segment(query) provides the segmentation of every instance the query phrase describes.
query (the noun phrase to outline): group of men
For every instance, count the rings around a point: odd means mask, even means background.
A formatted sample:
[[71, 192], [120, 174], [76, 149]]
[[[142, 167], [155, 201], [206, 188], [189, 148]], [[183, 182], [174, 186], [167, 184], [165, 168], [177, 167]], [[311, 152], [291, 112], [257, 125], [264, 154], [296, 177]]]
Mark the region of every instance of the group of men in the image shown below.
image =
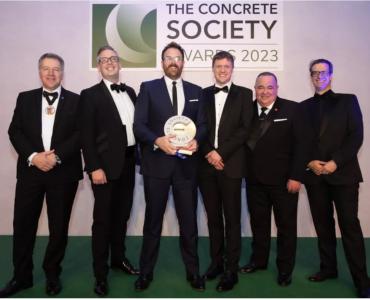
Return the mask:
[[[45, 197], [50, 235], [43, 264], [46, 277], [46, 293], [50, 296], [59, 294], [62, 288], [60, 277], [68, 236], [68, 228], [73, 202], [82, 173], [81, 149], [95, 199], [93, 213], [92, 236], [93, 269], [95, 277], [94, 292], [100, 296], [107, 295], [109, 290], [107, 278], [110, 267], [138, 277], [134, 288], [139, 291], [147, 289], [151, 284], [158, 255], [164, 214], [171, 187], [180, 231], [180, 248], [186, 271], [186, 279], [194, 290], [205, 290], [205, 281], [219, 277], [217, 291], [230, 291], [238, 281], [238, 273], [252, 273], [268, 267], [271, 235], [271, 214], [273, 210], [277, 229], [277, 283], [285, 287], [292, 282], [297, 240], [297, 213], [298, 193], [303, 182], [306, 187], [319, 245], [320, 270], [307, 279], [317, 282], [337, 277], [336, 244], [334, 213], [335, 206], [347, 261], [359, 296], [370, 297], [370, 281], [367, 274], [364, 241], [358, 217], [358, 187], [362, 179], [357, 156], [363, 137], [362, 115], [355, 95], [334, 93], [331, 89], [333, 67], [330, 61], [323, 59], [313, 60], [309, 69], [315, 92], [313, 97], [300, 103], [278, 97], [278, 80], [274, 73], [260, 72], [255, 81], [255, 102], [251, 90], [233, 83], [234, 56], [224, 50], [214, 55], [212, 63], [215, 84], [204, 89], [181, 78], [184, 65], [184, 49], [173, 41], [163, 49], [161, 56], [164, 74], [162, 78], [142, 83], [138, 97], [132, 88], [120, 82], [121, 63], [118, 53], [110, 46], [99, 48], [97, 55], [97, 67], [102, 77], [101, 82], [81, 92], [79, 96], [62, 88], [64, 61], [60, 56], [49, 52], [39, 58], [39, 74], [42, 84], [41, 88], [19, 94], [9, 130], [10, 139], [19, 156], [14, 210], [13, 277], [0, 292], [0, 297], [7, 297], [33, 285], [33, 265], [32, 256], [40, 213]], [[132, 205], [135, 182], [135, 162], [139, 159], [143, 177], [146, 208], [139, 270], [134, 268], [125, 255], [125, 234]], [[197, 190], [199, 186], [208, 221], [211, 263], [204, 274], [200, 275], [197, 247]], [[245, 177], [252, 234], [252, 253], [248, 263], [239, 269], [241, 250], [241, 185]], [[164, 125], [172, 116], [185, 116], [195, 122], [196, 136], [183, 146], [175, 146], [172, 135], [164, 134]]]

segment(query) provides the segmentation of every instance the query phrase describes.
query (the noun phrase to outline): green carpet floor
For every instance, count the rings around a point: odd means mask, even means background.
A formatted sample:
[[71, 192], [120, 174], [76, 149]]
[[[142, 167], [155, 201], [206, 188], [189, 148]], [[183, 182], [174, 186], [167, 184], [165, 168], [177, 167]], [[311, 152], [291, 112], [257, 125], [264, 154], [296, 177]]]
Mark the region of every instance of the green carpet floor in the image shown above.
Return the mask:
[[[232, 291], [220, 293], [215, 290], [218, 281], [207, 282], [206, 291], [202, 292], [193, 291], [185, 279], [185, 270], [180, 255], [178, 237], [163, 237], [161, 241], [160, 253], [154, 275], [154, 279], [148, 290], [141, 292], [135, 292], [134, 287], [135, 276], [131, 276], [115, 271], [111, 271], [109, 277], [109, 297], [130, 298], [146, 297], [179, 298], [205, 297], [218, 298], [298, 298], [351, 298], [357, 296], [344, 257], [342, 245], [339, 238], [338, 243], [339, 278], [321, 283], [312, 283], [307, 280], [308, 275], [318, 270], [318, 256], [315, 238], [300, 238], [298, 242], [297, 260], [292, 283], [289, 287], [279, 287], [276, 282], [275, 247], [276, 242], [273, 238], [269, 266], [267, 270], [249, 274], [239, 274], [239, 282]], [[66, 255], [63, 265], [62, 282], [64, 290], [57, 296], [63, 298], [96, 297], [93, 291], [94, 278], [92, 274], [90, 237], [70, 237]], [[15, 294], [18, 298], [39, 298], [46, 297], [45, 290], [45, 278], [41, 267], [43, 256], [47, 241], [47, 237], [38, 237], [34, 253], [34, 287]], [[0, 236], [0, 285], [3, 286], [10, 278], [12, 274], [11, 252], [12, 248], [12, 236]], [[142, 237], [127, 237], [127, 255], [133, 264], [137, 265], [142, 241]], [[203, 273], [209, 264], [208, 245], [208, 238], [202, 237], [199, 241], [199, 253], [201, 270]], [[250, 254], [250, 238], [243, 238], [243, 248], [240, 266], [247, 262]], [[368, 261], [370, 260], [370, 238], [366, 242]]]

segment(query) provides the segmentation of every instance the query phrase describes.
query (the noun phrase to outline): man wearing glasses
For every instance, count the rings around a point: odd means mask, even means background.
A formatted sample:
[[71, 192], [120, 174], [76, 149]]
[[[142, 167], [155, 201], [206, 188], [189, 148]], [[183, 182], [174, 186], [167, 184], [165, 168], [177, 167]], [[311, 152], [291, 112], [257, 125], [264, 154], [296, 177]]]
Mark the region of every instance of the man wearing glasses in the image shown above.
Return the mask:
[[110, 45], [99, 48], [97, 55], [97, 67], [103, 79], [101, 82], [81, 92], [82, 113], [81, 118], [81, 125], [82, 147], [85, 164], [85, 170], [89, 175], [95, 200], [93, 214], [92, 237], [93, 267], [96, 280], [94, 291], [98, 296], [105, 296], [108, 292], [107, 276], [109, 268], [108, 263], [109, 254], [111, 268], [120, 270], [128, 274], [135, 275], [139, 272], [131, 265], [125, 254], [125, 240], [127, 225], [133, 201], [133, 193], [135, 181], [135, 138], [133, 132], [134, 105], [136, 100], [135, 91], [130, 87], [120, 82], [119, 72], [121, 68], [120, 59], [116, 51]]
[[[197, 200], [196, 185], [197, 163], [197, 149], [206, 132], [205, 121], [202, 111], [201, 94], [201, 88], [181, 79], [184, 62], [184, 51], [181, 46], [173, 42], [167, 45], [162, 52], [162, 66], [165, 76], [161, 78], [142, 83], [135, 112], [134, 131], [141, 144], [142, 155], [141, 166], [141, 171], [144, 176], [144, 186], [146, 203], [145, 220], [143, 234], [144, 235], [140, 261], [140, 275], [135, 284], [135, 290], [146, 290], [153, 279], [153, 271], [158, 255], [163, 218], [167, 203], [169, 190], [172, 185], [175, 207], [180, 229], [180, 247], [186, 270], [186, 278], [194, 289], [204, 290], [204, 281], [199, 275], [199, 266], [197, 250], [197, 221], [196, 214]], [[164, 134], [164, 126], [167, 120], [174, 116], [186, 116], [194, 122], [196, 127], [196, 137], [190, 141], [182, 148], [194, 154], [187, 156], [178, 152], [181, 150], [170, 142], [173, 136]]]
[[363, 141], [363, 128], [362, 115], [357, 98], [352, 94], [336, 94], [331, 89], [331, 83], [333, 75], [333, 66], [331, 62], [325, 59], [318, 59], [311, 62], [310, 67], [311, 79], [316, 95], [302, 103], [304, 110], [309, 113], [308, 132], [313, 138], [309, 163], [305, 178], [305, 183], [313, 219], [318, 238], [318, 244], [320, 256], [320, 270], [308, 278], [311, 282], [321, 282], [338, 276], [336, 253], [336, 239], [334, 213], [334, 204], [337, 212], [339, 227], [341, 231], [344, 249], [352, 277], [360, 297], [370, 297], [370, 281], [367, 274], [364, 242], [361, 228], [358, 218], [358, 190], [362, 177], [357, 155]]

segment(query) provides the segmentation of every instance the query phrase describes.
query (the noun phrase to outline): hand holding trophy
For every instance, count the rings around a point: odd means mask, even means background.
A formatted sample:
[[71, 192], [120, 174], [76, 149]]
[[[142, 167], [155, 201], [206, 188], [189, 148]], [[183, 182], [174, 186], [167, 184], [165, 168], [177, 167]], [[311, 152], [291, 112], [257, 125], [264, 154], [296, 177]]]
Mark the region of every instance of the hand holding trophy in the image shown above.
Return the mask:
[[193, 142], [196, 132], [196, 127], [193, 121], [189, 118], [185, 116], [176, 115], [168, 119], [164, 127], [164, 131], [165, 135], [174, 136], [170, 140], [173, 145], [179, 148], [177, 151], [178, 154], [192, 155], [192, 153], [197, 149], [196, 141]]

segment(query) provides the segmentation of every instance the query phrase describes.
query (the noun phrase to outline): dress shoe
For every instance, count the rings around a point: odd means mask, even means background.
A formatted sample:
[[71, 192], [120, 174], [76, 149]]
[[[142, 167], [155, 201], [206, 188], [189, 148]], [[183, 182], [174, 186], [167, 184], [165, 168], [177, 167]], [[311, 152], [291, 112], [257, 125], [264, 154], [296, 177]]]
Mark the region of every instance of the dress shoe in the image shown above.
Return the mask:
[[259, 266], [254, 263], [255, 262], [251, 262], [247, 264], [239, 269], [240, 272], [243, 273], [252, 273], [257, 271], [258, 270], [264, 270], [268, 267], [264, 266]]
[[60, 293], [62, 289], [61, 283], [59, 278], [55, 279], [52, 280], [50, 279], [47, 280], [46, 285], [46, 294], [50, 296], [54, 296]]
[[336, 273], [325, 273], [320, 271], [308, 277], [308, 280], [314, 282], [320, 282], [324, 281], [328, 279], [333, 279], [338, 277], [338, 274]]
[[238, 275], [235, 273], [228, 271], [224, 273], [220, 280], [220, 281], [217, 286], [216, 289], [220, 292], [232, 290], [234, 286], [238, 281]]
[[106, 296], [108, 293], [108, 284], [106, 280], [97, 280], [95, 284], [94, 291], [98, 296]]
[[283, 286], [287, 286], [290, 285], [292, 281], [292, 277], [291, 273], [286, 273], [282, 272], [278, 274], [278, 276], [277, 281], [279, 285], [285, 287]]
[[358, 296], [360, 298], [370, 298], [370, 288], [367, 288], [367, 289], [359, 291]]
[[133, 267], [127, 258], [124, 258], [120, 264], [112, 264], [111, 267], [113, 269], [120, 270], [130, 275], [139, 275], [139, 270]]
[[13, 279], [8, 282], [8, 283], [4, 288], [0, 290], [0, 298], [5, 298], [15, 294], [21, 290], [29, 288], [33, 286], [33, 284], [32, 282], [24, 283], [18, 281], [14, 279]]
[[151, 275], [139, 275], [139, 277], [135, 282], [135, 290], [140, 291], [146, 290], [149, 286], [152, 280], [153, 280], [153, 276]]
[[219, 275], [223, 274], [224, 270], [223, 266], [216, 265], [216, 266], [211, 265], [207, 270], [203, 277], [205, 280], [212, 280], [219, 276]]
[[205, 283], [204, 279], [200, 276], [199, 275], [195, 275], [187, 274], [187, 281], [190, 282], [191, 287], [196, 290], [200, 291], [204, 291], [205, 289]]

